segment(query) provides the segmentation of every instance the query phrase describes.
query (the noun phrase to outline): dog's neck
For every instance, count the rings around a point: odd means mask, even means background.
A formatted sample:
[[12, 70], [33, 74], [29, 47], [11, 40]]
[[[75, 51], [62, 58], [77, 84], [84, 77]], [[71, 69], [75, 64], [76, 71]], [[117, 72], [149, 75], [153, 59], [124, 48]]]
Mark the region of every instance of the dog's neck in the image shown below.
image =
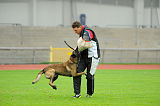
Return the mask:
[[71, 60], [73, 59], [69, 59], [69, 62], [73, 64], [77, 64], [78, 63]]

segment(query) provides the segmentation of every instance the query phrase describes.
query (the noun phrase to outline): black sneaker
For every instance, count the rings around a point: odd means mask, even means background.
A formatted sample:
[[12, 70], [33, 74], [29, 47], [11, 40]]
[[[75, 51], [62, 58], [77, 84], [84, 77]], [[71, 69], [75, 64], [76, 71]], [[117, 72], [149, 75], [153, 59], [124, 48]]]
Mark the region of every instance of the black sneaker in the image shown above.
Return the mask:
[[93, 96], [88, 94], [87, 93], [86, 97], [91, 98]]
[[80, 98], [82, 96], [79, 94], [75, 94], [77, 95], [73, 96], [73, 98]]

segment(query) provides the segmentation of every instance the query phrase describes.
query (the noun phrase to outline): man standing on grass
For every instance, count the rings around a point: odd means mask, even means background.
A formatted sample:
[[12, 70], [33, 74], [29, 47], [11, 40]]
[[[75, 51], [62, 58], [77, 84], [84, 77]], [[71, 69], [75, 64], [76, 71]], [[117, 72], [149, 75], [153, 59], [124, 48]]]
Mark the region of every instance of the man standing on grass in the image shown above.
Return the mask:
[[[74, 23], [73, 21], [72, 27], [74, 32], [79, 35], [79, 38], [77, 42], [78, 47], [77, 48], [80, 54], [79, 60], [77, 68], [77, 72], [83, 72], [87, 67], [87, 73], [86, 77], [87, 81], [87, 96], [85, 97], [91, 97], [94, 92], [94, 75], [96, 71], [96, 69], [98, 65], [100, 57], [100, 50], [98, 41], [95, 34], [93, 30], [89, 28], [85, 25], [81, 25], [80, 22], [76, 21]], [[81, 76], [75, 76], [77, 77], [73, 77], [73, 81], [74, 89], [75, 96], [72, 97], [77, 98], [78, 98], [82, 95], [80, 95], [81, 81]]]

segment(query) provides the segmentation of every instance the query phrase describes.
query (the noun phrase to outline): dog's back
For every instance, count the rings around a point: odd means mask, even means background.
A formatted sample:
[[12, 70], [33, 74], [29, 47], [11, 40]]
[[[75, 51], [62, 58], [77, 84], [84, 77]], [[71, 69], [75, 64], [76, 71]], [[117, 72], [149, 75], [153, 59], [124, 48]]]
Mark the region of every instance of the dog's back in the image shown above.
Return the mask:
[[70, 69], [66, 68], [69, 67], [76, 67], [72, 65], [74, 64], [69, 63], [69, 61], [68, 61], [66, 62], [65, 62], [61, 64], [53, 64], [48, 66], [44, 68], [44, 73], [49, 70], [54, 69], [56, 74], [66, 76], [71, 76], [71, 72]]

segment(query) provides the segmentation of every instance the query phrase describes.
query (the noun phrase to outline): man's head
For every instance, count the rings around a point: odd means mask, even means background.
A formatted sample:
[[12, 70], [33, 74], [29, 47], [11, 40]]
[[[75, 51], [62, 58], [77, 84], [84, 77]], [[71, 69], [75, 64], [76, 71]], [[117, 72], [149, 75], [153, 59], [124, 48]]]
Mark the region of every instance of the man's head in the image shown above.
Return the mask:
[[80, 22], [76, 21], [74, 23], [73, 21], [72, 27], [74, 31], [76, 34], [80, 34], [82, 30], [82, 24], [81, 26]]

